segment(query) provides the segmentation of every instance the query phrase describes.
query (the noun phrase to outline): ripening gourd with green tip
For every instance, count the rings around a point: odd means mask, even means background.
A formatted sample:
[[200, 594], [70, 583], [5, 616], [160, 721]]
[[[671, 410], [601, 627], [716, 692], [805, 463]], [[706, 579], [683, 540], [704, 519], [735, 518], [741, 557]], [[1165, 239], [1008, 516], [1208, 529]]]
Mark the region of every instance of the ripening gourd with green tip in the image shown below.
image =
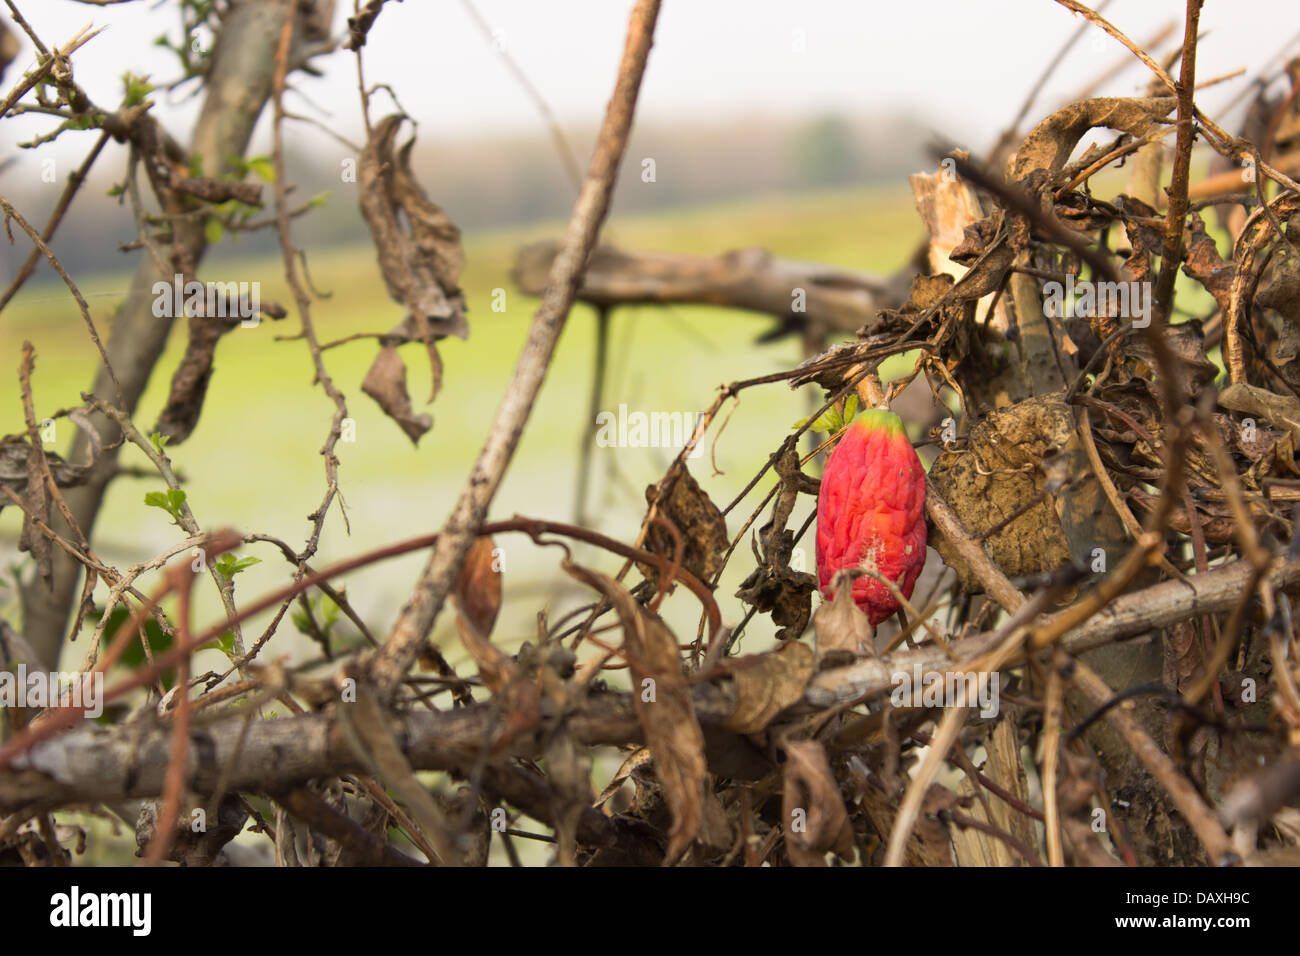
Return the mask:
[[[873, 571], [896, 583], [903, 595], [909, 599], [926, 560], [925, 471], [896, 414], [885, 410], [865, 410], [847, 427], [828, 460], [819, 491], [816, 553], [820, 587], [827, 600], [833, 599], [832, 581], [839, 570], [857, 568]], [[886, 584], [865, 574], [854, 579], [852, 596], [874, 626], [884, 621], [900, 608], [899, 600]]]

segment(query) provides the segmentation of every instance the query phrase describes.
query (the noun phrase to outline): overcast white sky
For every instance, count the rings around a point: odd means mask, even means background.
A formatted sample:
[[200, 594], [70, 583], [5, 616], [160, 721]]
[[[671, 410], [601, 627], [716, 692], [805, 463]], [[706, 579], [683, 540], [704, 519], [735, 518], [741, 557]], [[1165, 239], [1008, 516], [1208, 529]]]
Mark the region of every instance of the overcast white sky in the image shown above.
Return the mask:
[[[1049, 0], [665, 0], [640, 104], [641, 118], [667, 121], [769, 113], [812, 115], [829, 109], [864, 114], [894, 111], [910, 114], [976, 149], [986, 146], [1018, 108], [1025, 91], [1081, 20]], [[408, 0], [386, 5], [366, 47], [367, 79], [392, 83], [427, 137], [453, 139], [504, 131], [541, 131], [539, 116], [459, 0]], [[474, 0], [478, 9], [566, 125], [598, 122], [612, 85], [632, 0]], [[128, 68], [162, 78], [174, 75], [174, 60], [150, 42], [162, 31], [179, 34], [175, 4], [149, 0], [99, 8], [65, 0], [18, 0], [19, 8], [47, 42], [62, 42], [86, 22], [111, 26], [75, 57], [76, 77], [102, 105], [118, 102], [120, 73]], [[1203, 13], [1198, 75], [1202, 80], [1245, 66], [1252, 76], [1290, 42], [1300, 31], [1298, 0], [1210, 0]], [[326, 76], [297, 80], [321, 119], [355, 139], [359, 127], [353, 57], [336, 53], [320, 62]], [[1126, 54], [1118, 44], [1093, 30], [1054, 75], [1033, 115], [1037, 117]], [[1148, 39], [1166, 22], [1182, 20], [1182, 0], [1113, 0], [1105, 15], [1140, 42]], [[0, 142], [5, 153], [48, 122], [5, 122]], [[1126, 94], [1142, 90], [1149, 77], [1137, 66], [1110, 83], [1103, 92]], [[186, 139], [193, 103], [159, 109], [168, 125]], [[1204, 94], [1203, 105], [1219, 110], [1248, 80], [1236, 80]], [[339, 0], [336, 25], [340, 31], [353, 2]], [[6, 82], [31, 61], [27, 45]], [[291, 108], [309, 113], [314, 109], [299, 99]]]

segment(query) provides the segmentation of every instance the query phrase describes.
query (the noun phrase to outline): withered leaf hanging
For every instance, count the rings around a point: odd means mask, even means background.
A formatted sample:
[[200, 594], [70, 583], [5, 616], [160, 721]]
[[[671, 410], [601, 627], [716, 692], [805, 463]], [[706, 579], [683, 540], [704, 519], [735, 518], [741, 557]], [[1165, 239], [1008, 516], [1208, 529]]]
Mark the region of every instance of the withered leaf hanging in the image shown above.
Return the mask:
[[[373, 129], [359, 163], [360, 206], [374, 242], [380, 268], [390, 297], [409, 311], [404, 320], [382, 339], [380, 352], [366, 380], [373, 387], [364, 388], [416, 443], [432, 422], [411, 414], [403, 364], [399, 381], [395, 365], [402, 365], [395, 346], [417, 340], [426, 345], [432, 371], [431, 403], [440, 389], [442, 365], [435, 342], [449, 335], [468, 338], [465, 298], [458, 284], [464, 261], [459, 229], [439, 206], [432, 202], [412, 174], [409, 164], [414, 136], [397, 150], [394, 143], [404, 117], [396, 114], [382, 119]], [[380, 379], [387, 384], [382, 388], [374, 387]]]
[[385, 344], [381, 348], [362, 385], [362, 390], [376, 401], [384, 412], [415, 442], [432, 427], [432, 418], [429, 414], [416, 415], [413, 409], [406, 382], [406, 367], [395, 346]]

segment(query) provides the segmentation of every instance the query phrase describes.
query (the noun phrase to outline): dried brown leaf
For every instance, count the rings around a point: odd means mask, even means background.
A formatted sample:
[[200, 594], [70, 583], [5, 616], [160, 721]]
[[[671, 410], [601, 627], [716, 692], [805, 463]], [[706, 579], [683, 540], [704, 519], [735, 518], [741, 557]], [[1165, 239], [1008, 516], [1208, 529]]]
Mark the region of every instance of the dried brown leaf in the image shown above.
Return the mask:
[[34, 520], [39, 520], [48, 526], [50, 518], [50, 501], [46, 488], [41, 462], [41, 450], [34, 444], [29, 447], [26, 469], [27, 480], [23, 495], [23, 521], [19, 542], [19, 549], [31, 553], [40, 576], [48, 586], [52, 586], [52, 545], [50, 539], [34, 525]]
[[337, 710], [338, 724], [355, 755], [371, 768], [372, 772], [384, 782], [410, 810], [444, 865], [456, 865], [460, 858], [445, 817], [430, 794], [414, 775], [414, 770], [398, 744], [395, 733], [371, 688], [362, 684], [354, 702], [340, 704]]
[[[1277, 311], [1290, 323], [1300, 323], [1300, 259], [1288, 245], [1280, 243], [1262, 274], [1260, 283], [1254, 300], [1256, 304]], [[1293, 215], [1292, 222], [1299, 218]]]
[[414, 444], [432, 427], [432, 417], [427, 414], [415, 415], [406, 383], [406, 367], [395, 346], [387, 345], [380, 349], [362, 385], [362, 390], [376, 401], [384, 412], [409, 436]]
[[1163, 669], [1163, 680], [1166, 687], [1175, 692], [1180, 692], [1193, 681], [1198, 675], [1203, 663], [1203, 657], [1195, 626], [1192, 621], [1183, 621], [1172, 627], [1164, 629], [1162, 647]]
[[[699, 485], [683, 463], [666, 488], [655, 497], [657, 485], [647, 486], [647, 504], [658, 504], [658, 513], [673, 524], [681, 535], [683, 554], [677, 557], [682, 567], [707, 584], [718, 569], [729, 544], [725, 519], [720, 510]], [[653, 523], [646, 534], [646, 549], [656, 554], [662, 554], [671, 564], [676, 549], [675, 540], [668, 530]], [[638, 564], [639, 569], [652, 581], [657, 581], [657, 568], [647, 564]]]
[[642, 607], [617, 581], [605, 574], [565, 561], [565, 572], [603, 594], [611, 602], [623, 625], [624, 645], [633, 679], [633, 697], [637, 715], [654, 758], [654, 769], [673, 819], [665, 862], [674, 862], [690, 846], [705, 823], [704, 795], [707, 772], [703, 734], [696, 717], [690, 691], [682, 675], [677, 639], [658, 616]]
[[[394, 141], [405, 117], [393, 114], [376, 123], [359, 162], [358, 180], [361, 210], [371, 233], [389, 297], [409, 310], [403, 321], [386, 336], [376, 366], [382, 361], [392, 365], [383, 352], [399, 342], [419, 341], [425, 344], [432, 375], [430, 403], [441, 388], [443, 366], [435, 341], [449, 335], [467, 339], [466, 303], [458, 281], [465, 262], [458, 228], [438, 205], [432, 202], [412, 174], [410, 166], [414, 137], [397, 150]], [[420, 436], [412, 432], [421, 420], [392, 412], [381, 400], [381, 405], [415, 441]]]
[[476, 632], [486, 638], [491, 636], [500, 608], [502, 599], [502, 575], [498, 569], [495, 544], [491, 536], [481, 536], [476, 539], [470, 549], [457, 581], [455, 595], [459, 612], [473, 624]]
[[816, 484], [800, 471], [798, 455], [792, 447], [786, 447], [777, 457], [774, 468], [781, 480], [773, 506], [771, 518], [758, 532], [763, 546], [762, 555], [755, 543], [754, 551], [758, 566], [742, 583], [735, 595], [761, 612], [771, 612], [773, 622], [782, 626], [777, 635], [778, 641], [799, 637], [807, 625], [811, 612], [811, 594], [817, 587], [817, 579], [812, 574], [790, 568], [795, 536], [787, 525], [799, 491], [816, 493]]
[[[1167, 327], [1164, 334], [1164, 340], [1181, 361], [1181, 366], [1188, 375], [1190, 390], [1195, 391], [1213, 382], [1219, 373], [1218, 367], [1207, 358], [1202, 327], [1198, 319], [1190, 319], [1185, 322]], [[1150, 348], [1145, 339], [1134, 336], [1123, 344], [1123, 351], [1129, 357], [1145, 363], [1148, 367], [1155, 368], [1156, 363]]]
[[811, 648], [797, 641], [789, 641], [767, 654], [741, 656], [727, 662], [735, 685], [736, 707], [723, 725], [726, 730], [738, 733], [755, 733], [766, 728], [780, 712], [802, 699], [805, 688], [814, 671], [815, 657]]
[[536, 728], [541, 718], [541, 692], [537, 684], [523, 674], [518, 663], [479, 632], [464, 611], [457, 616], [457, 629], [463, 645], [475, 661], [481, 681], [496, 697], [505, 714], [505, 719], [493, 741], [493, 753], [500, 753], [518, 736]]
[[786, 852], [795, 866], [825, 866], [825, 852], [833, 850], [842, 858], [851, 859], [853, 851], [853, 833], [841, 795], [822, 745], [814, 740], [787, 743], [783, 785], [783, 812]]
[[[910, 838], [905, 846], [904, 861], [906, 866], [921, 867], [954, 866], [953, 850], [947, 828], [931, 817], [923, 814], [917, 820]], [[877, 834], [889, 835], [898, 809], [898, 797], [881, 789], [869, 780], [859, 794], [859, 807]]]
[[518, 677], [518, 670], [514, 661], [503, 651], [492, 644], [485, 636], [478, 632], [473, 623], [463, 613], [457, 618], [458, 632], [463, 644], [475, 662], [482, 682], [493, 694], [499, 694], [514, 680]]
[[833, 582], [832, 586], [836, 588], [834, 600], [821, 605], [814, 618], [814, 626], [818, 659], [823, 661], [836, 652], [845, 652], [853, 658], [876, 656], [874, 645], [875, 630], [866, 615], [854, 602], [851, 587], [842, 582], [838, 583]]
[[620, 790], [622, 786], [639, 768], [646, 767], [652, 764], [653, 756], [648, 747], [637, 747], [625, 759], [610, 781], [597, 797], [593, 805], [598, 808], [602, 806], [607, 802]]
[[1226, 312], [1230, 306], [1232, 278], [1235, 272], [1235, 265], [1220, 256], [1214, 239], [1207, 233], [1205, 224], [1199, 213], [1193, 213], [1190, 217], [1186, 256], [1183, 271], [1202, 285], [1214, 298], [1222, 311]]
[[457, 282], [465, 261], [460, 242], [460, 231], [441, 208], [431, 202], [410, 171], [410, 158], [414, 138], [397, 150], [394, 143], [404, 118], [393, 114], [377, 122], [362, 154], [358, 172], [361, 211], [372, 234], [385, 283], [391, 298], [411, 311], [437, 338], [452, 334], [465, 339], [469, 331], [464, 315], [465, 302]]
[[454, 600], [457, 611], [457, 629], [463, 645], [474, 660], [484, 686], [500, 698], [507, 715], [505, 722], [493, 744], [498, 751], [519, 735], [535, 727], [541, 717], [541, 693], [537, 684], [526, 677], [519, 663], [489, 641], [489, 637], [500, 609], [502, 584], [500, 572], [496, 570], [495, 545], [490, 537], [482, 536], [472, 545], [456, 585]]
[[930, 308], [952, 289], [955, 281], [951, 275], [942, 273], [935, 275], [918, 275], [912, 279], [909, 302], [903, 307], [903, 312], [923, 312]]
[[1021, 181], [1033, 170], [1042, 169], [1054, 174], [1062, 169], [1082, 137], [1093, 127], [1107, 127], [1139, 137], [1143, 136], [1176, 107], [1176, 100], [1172, 96], [1142, 99], [1118, 98], [1093, 98], [1069, 104], [1044, 119], [1026, 138], [1017, 151], [1012, 169], [1012, 180]]
[[[1214, 545], [1228, 544], [1236, 540], [1236, 526], [1230, 510], [1226, 504], [1212, 503], [1196, 507], [1197, 515], [1201, 530], [1207, 543]], [[1129, 497], [1137, 515], [1145, 516], [1155, 511], [1160, 498], [1136, 487], [1129, 490]], [[1192, 535], [1192, 526], [1185, 508], [1176, 504], [1170, 514], [1168, 521], [1170, 529], [1185, 535]]]
[[1002, 215], [1000, 211], [993, 215], [963, 226], [963, 240], [948, 254], [951, 261], [964, 265], [970, 265], [981, 256], [996, 237], [1001, 227]]

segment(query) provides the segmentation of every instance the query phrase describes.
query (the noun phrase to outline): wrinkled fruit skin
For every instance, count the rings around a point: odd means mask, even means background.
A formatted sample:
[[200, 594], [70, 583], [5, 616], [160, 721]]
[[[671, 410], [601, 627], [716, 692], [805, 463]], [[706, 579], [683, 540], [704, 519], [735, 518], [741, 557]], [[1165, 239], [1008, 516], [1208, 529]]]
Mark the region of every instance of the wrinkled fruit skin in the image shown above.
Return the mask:
[[[925, 562], [927, 531], [924, 513], [925, 472], [895, 413], [881, 410], [866, 410], [849, 427], [833, 451], [822, 479], [819, 496], [816, 553], [820, 587], [827, 600], [833, 598], [831, 583], [836, 571], [859, 567], [874, 570], [897, 584], [902, 577], [900, 591], [909, 598]], [[875, 626], [890, 617], [900, 606], [893, 593], [881, 581], [861, 576], [853, 584], [853, 598]]]

